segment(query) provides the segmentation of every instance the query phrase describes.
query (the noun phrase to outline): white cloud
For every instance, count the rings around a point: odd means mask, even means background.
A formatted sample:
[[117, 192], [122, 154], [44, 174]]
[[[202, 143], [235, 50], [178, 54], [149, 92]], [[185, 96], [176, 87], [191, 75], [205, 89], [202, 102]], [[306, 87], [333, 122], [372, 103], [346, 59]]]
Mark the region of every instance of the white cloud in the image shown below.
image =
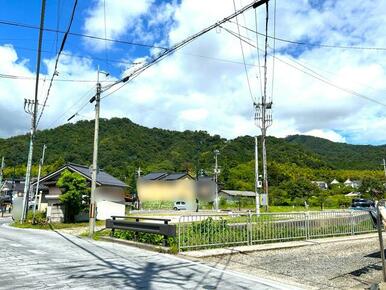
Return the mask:
[[192, 109], [184, 110], [179, 113], [179, 116], [182, 121], [189, 121], [193, 122], [202, 121], [206, 119], [208, 115], [208, 111], [206, 109], [200, 108], [202, 109]]
[[337, 133], [331, 130], [318, 129], [314, 129], [303, 133], [304, 135], [308, 135], [322, 138], [327, 139], [334, 142], [346, 142], [345, 138], [340, 135]]
[[[104, 38], [105, 34], [105, 17], [106, 19], [106, 37], [112, 39], [117, 39], [129, 31], [134, 29], [139, 35], [142, 32], [141, 27], [140, 17], [147, 12], [150, 6], [154, 0], [95, 0], [93, 6], [89, 10], [83, 28], [86, 33], [87, 34]], [[90, 48], [100, 50], [105, 48], [105, 42], [89, 39], [87, 37], [86, 41], [89, 45]], [[109, 49], [113, 43], [107, 41], [106, 45]]]
[[[125, 116], [142, 125], [182, 130], [189, 129], [201, 129], [230, 138], [245, 134], [255, 135], [257, 131], [253, 121], [253, 107], [250, 99], [243, 66], [239, 64], [216, 60], [212, 58], [241, 62], [241, 56], [239, 40], [222, 30], [210, 32], [148, 70], [113, 95], [102, 101], [102, 117]], [[343, 91], [308, 75], [312, 74], [319, 78], [327, 78], [329, 82], [383, 102], [386, 89], [386, 63], [385, 52], [379, 51], [353, 50], [296, 46], [276, 41], [277, 55], [280, 60], [276, 60], [273, 102], [273, 124], [267, 132], [271, 135], [283, 137], [292, 134], [308, 134], [342, 142], [365, 143], [386, 143], [385, 115], [383, 106]], [[383, 16], [386, 11], [386, 2], [379, 0], [364, 5], [360, 0], [343, 0], [339, 1], [325, 1], [321, 10], [313, 7], [306, 1], [278, 1], [276, 35], [283, 38], [343, 45], [374, 46], [386, 46], [384, 31], [386, 20]], [[146, 33], [157, 33], [160, 25], [165, 25], [168, 37], [161, 41], [162, 45], [173, 44], [209, 25], [233, 12], [233, 2], [229, 0], [184, 0], [158, 6], [151, 1], [105, 1], [108, 14], [108, 36], [118, 38], [135, 28], [142, 29], [143, 17], [154, 30]], [[56, 82], [49, 103], [43, 125], [48, 126], [52, 120], [79, 98], [89, 87], [77, 84]], [[61, 78], [95, 79], [95, 64], [69, 57], [62, 58], [59, 68]], [[90, 34], [104, 36], [103, 15], [103, 1], [97, 1], [86, 17], [84, 28]], [[2, 72], [24, 75], [33, 75], [17, 57], [13, 50], [0, 50]], [[9, 80], [0, 80], [5, 88], [2, 101], [9, 95], [17, 95], [19, 104], [29, 91], [21, 85], [15, 89]], [[260, 92], [256, 78], [257, 68], [249, 65], [248, 71], [254, 96], [259, 96]], [[251, 64], [256, 63], [256, 53], [254, 49], [245, 47], [247, 62]], [[254, 29], [254, 14], [252, 10], [244, 15], [247, 25]], [[258, 9], [259, 31], [263, 31], [264, 9]], [[8, 106], [7, 110], [18, 110], [20, 118], [25, 116], [19, 106]], [[304, 64], [315, 72], [308, 70], [293, 61]], [[10, 131], [0, 133], [4, 136], [20, 131]], [[234, 24], [225, 25], [236, 32]], [[52, 67], [52, 60], [46, 60], [46, 64]], [[244, 17], [239, 17], [240, 24], [244, 24]], [[269, 57], [269, 68], [273, 61]], [[268, 76], [270, 86], [271, 69]], [[102, 41], [99, 48], [105, 48]], [[294, 50], [298, 56], [292, 57]], [[247, 37], [254, 38], [250, 32]], [[285, 63], [299, 68], [297, 70]], [[87, 107], [90, 113], [93, 108]], [[93, 117], [91, 113], [85, 117]], [[243, 0], [243, 4], [250, 2]]]

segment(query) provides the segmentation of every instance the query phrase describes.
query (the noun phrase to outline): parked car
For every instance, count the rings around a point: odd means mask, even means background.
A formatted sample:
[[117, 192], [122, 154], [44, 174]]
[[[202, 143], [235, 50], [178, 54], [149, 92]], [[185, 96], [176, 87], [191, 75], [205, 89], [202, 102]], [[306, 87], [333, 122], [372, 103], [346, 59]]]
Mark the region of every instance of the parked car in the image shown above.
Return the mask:
[[173, 209], [176, 210], [185, 210], [187, 209], [186, 204], [186, 202], [182, 201], [177, 201], [173, 203], [175, 204], [174, 205]]
[[375, 207], [375, 202], [372, 200], [365, 199], [361, 198], [356, 198], [352, 200], [351, 209], [358, 210], [368, 210]]

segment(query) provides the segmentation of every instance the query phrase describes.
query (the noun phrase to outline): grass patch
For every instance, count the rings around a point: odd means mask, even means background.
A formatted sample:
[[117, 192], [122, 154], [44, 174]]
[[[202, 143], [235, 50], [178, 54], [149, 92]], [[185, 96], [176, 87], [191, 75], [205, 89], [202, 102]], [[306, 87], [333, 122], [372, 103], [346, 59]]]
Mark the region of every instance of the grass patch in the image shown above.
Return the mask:
[[[316, 211], [320, 211], [320, 207], [310, 207], [306, 208], [303, 206], [294, 206], [296, 207], [290, 206], [270, 206], [268, 212], [299, 212]], [[333, 207], [328, 207], [330, 208], [325, 207], [324, 210], [336, 210], [341, 208]], [[265, 212], [265, 208], [261, 208], [261, 212]]]
[[[19, 228], [27, 228], [36, 229], [51, 230], [66, 229], [73, 228], [88, 227], [89, 223], [88, 222], [70, 223], [55, 223], [37, 224], [33, 224], [29, 222], [22, 223], [18, 222], [15, 222], [10, 225]], [[105, 225], [105, 221], [96, 221], [96, 226], [101, 226]]]

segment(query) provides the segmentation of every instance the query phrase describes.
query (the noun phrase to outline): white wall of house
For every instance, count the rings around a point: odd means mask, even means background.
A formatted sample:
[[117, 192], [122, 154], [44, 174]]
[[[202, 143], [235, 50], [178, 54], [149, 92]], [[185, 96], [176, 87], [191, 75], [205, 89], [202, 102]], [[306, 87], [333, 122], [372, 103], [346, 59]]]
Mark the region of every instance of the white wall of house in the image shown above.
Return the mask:
[[125, 193], [123, 189], [116, 187], [101, 186], [96, 188], [95, 194], [95, 198], [97, 207], [97, 220], [105, 220], [111, 218], [112, 215], [121, 216], [125, 215]]
[[97, 202], [97, 218], [98, 220], [102, 220], [111, 219], [111, 216], [124, 216], [125, 214], [125, 205], [121, 203], [108, 201], [101, 201]]

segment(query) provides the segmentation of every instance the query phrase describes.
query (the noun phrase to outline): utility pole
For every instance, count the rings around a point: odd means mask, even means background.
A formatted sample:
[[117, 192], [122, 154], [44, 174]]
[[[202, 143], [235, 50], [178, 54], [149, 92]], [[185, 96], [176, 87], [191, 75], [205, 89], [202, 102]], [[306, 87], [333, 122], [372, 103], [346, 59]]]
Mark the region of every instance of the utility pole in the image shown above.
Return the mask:
[[220, 153], [220, 151], [216, 149], [215, 151], [214, 149], [215, 166], [214, 170], [215, 178], [215, 210], [218, 211], [219, 209], [218, 192], [218, 175], [220, 172], [219, 168], [218, 167], [218, 156]]
[[46, 0], [42, 0], [41, 10], [40, 25], [39, 33], [38, 48], [36, 68], [36, 73], [35, 90], [34, 101], [25, 99], [24, 106], [24, 111], [32, 116], [32, 122], [29, 149], [26, 174], [24, 190], [23, 203], [21, 218], [20, 222], [24, 222], [27, 215], [28, 210], [28, 206], [30, 185], [31, 169], [32, 165], [33, 149], [34, 136], [36, 131], [36, 123], [38, 100], [38, 94], [40, 73], [41, 57], [41, 52], [43, 36], [45, 12]]
[[3, 176], [4, 164], [4, 155], [2, 158], [0, 170], [0, 188], [1, 190], [3, 180]]
[[93, 158], [92, 171], [91, 194], [90, 198], [89, 221], [89, 235], [91, 238], [95, 231], [96, 211], [97, 210], [96, 205], [95, 198], [96, 182], [98, 170], [98, 157], [99, 135], [99, 126], [100, 106], [101, 84], [99, 80], [99, 74], [102, 73], [107, 76], [110, 75], [106, 72], [100, 71], [98, 66], [97, 76], [96, 95], [90, 99], [90, 103], [93, 103], [95, 100], [95, 122], [94, 137]]
[[385, 178], [386, 176], [386, 161], [384, 158], [383, 160], [383, 164], [382, 164], [384, 168]]
[[141, 171], [142, 172], [140, 167], [138, 167], [137, 173], [138, 179], [141, 175]]
[[260, 127], [261, 131], [262, 154], [263, 172], [263, 182], [262, 186], [263, 188], [263, 192], [266, 198], [266, 209], [268, 209], [268, 183], [267, 166], [266, 143], [266, 136], [267, 128], [272, 125], [272, 101], [267, 102], [265, 96], [262, 96], [261, 103], [255, 104], [254, 103], [256, 112], [255, 115], [255, 120], [258, 127]]
[[260, 214], [260, 202], [259, 189], [261, 188], [261, 184], [259, 180], [258, 160], [258, 138], [259, 137], [255, 136], [255, 185], [256, 203], [256, 213], [257, 215]]
[[[38, 176], [37, 178], [36, 189], [34, 199], [33, 217], [33, 223], [35, 219], [36, 207], [37, 197], [39, 193], [39, 186], [41, 174], [41, 170], [44, 163], [44, 159], [45, 153], [46, 148], [47, 148], [45, 144], [43, 146], [42, 152], [42, 156], [39, 162]], [[40, 200], [41, 202], [41, 198], [39, 196], [39, 202]], [[39, 209], [40, 207], [40, 202], [39, 203]]]
[[20, 222], [23, 223], [26, 218], [28, 210], [29, 194], [30, 186], [30, 182], [32, 163], [33, 146], [35, 126], [35, 121], [36, 115], [34, 114], [35, 102], [34, 100], [26, 99], [24, 101], [24, 110], [27, 114], [31, 115], [31, 129], [30, 136], [29, 151], [28, 155], [27, 164], [26, 174], [24, 188], [23, 202], [22, 211]]
[[268, 27], [268, 1], [264, 4], [266, 4], [266, 28], [265, 43], [264, 66], [264, 81], [263, 90], [260, 102], [254, 103], [255, 109], [255, 120], [257, 125], [261, 130], [262, 155], [263, 171], [263, 192], [265, 196], [266, 210], [268, 210], [269, 199], [268, 198], [268, 183], [267, 166], [266, 143], [266, 138], [267, 128], [272, 125], [272, 95], [268, 101], [267, 98], [267, 61], [268, 39], [267, 31]]

